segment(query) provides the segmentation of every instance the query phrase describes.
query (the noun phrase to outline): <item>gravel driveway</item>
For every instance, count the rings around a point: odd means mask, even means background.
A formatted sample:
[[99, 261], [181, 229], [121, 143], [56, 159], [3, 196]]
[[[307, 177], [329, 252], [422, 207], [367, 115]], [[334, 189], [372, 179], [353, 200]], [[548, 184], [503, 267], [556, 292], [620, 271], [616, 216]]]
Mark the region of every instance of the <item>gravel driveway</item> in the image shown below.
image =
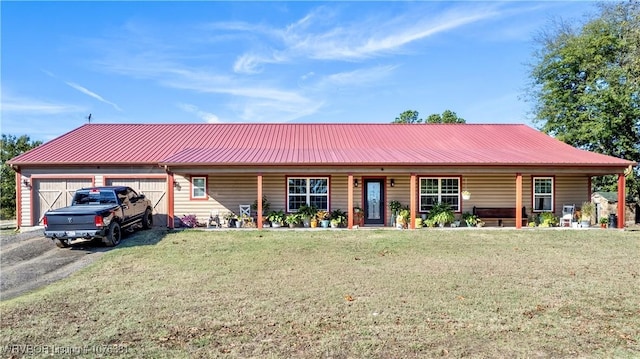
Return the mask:
[[97, 259], [111, 248], [101, 247], [96, 245], [76, 246], [69, 249], [58, 249], [53, 242], [42, 235], [42, 230], [14, 235], [4, 236], [0, 239], [0, 300], [9, 299], [59, 280], [88, 265]]

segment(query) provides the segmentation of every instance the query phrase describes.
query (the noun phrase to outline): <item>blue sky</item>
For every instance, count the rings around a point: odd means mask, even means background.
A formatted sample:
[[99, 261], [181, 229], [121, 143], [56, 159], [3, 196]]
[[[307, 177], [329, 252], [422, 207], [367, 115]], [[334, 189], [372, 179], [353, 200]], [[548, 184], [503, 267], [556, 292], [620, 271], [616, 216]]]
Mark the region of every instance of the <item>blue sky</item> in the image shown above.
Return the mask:
[[94, 123], [173, 123], [362, 122], [389, 123], [404, 110], [418, 110], [421, 118], [450, 109], [470, 123], [530, 123], [528, 113], [531, 106], [521, 99], [527, 84], [528, 63], [532, 60], [533, 36], [553, 18], [577, 19], [594, 10], [594, 3], [581, 1], [495, 2], [467, 1], [443, 2], [33, 2], [1, 2], [2, 26], [1, 99], [2, 133], [20, 135], [46, 141], [82, 125], [90, 112]]

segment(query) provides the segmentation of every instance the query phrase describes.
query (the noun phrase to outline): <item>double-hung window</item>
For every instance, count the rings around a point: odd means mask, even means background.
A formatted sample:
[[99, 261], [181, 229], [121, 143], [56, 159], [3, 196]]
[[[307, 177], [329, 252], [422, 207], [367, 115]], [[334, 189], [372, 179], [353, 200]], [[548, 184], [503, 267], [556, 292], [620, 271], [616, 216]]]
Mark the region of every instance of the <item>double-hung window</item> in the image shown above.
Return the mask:
[[533, 177], [533, 210], [536, 212], [553, 211], [554, 206], [554, 181], [553, 177]]
[[460, 179], [457, 177], [445, 177], [441, 178], [437, 177], [422, 177], [420, 180], [420, 212], [425, 212], [430, 211], [433, 206], [440, 203], [445, 203], [450, 205], [451, 209], [455, 212], [460, 212]]
[[207, 176], [191, 176], [191, 199], [207, 199]]
[[287, 212], [296, 212], [302, 205], [306, 204], [317, 207], [320, 210], [329, 211], [329, 177], [315, 177], [311, 178], [301, 177], [289, 177], [287, 180]]

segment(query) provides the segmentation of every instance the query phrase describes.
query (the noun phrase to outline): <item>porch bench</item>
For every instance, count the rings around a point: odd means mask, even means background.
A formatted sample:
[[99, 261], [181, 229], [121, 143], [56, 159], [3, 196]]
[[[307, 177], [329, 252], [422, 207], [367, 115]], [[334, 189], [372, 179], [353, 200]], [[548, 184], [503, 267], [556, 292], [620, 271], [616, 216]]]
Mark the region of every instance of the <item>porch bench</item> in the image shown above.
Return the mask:
[[[486, 222], [487, 219], [497, 220], [498, 226], [503, 227], [503, 220], [508, 219], [516, 219], [516, 208], [486, 208], [473, 206], [473, 214], [477, 216], [482, 220]], [[526, 211], [526, 207], [522, 206], [522, 224], [526, 226], [528, 218]]]

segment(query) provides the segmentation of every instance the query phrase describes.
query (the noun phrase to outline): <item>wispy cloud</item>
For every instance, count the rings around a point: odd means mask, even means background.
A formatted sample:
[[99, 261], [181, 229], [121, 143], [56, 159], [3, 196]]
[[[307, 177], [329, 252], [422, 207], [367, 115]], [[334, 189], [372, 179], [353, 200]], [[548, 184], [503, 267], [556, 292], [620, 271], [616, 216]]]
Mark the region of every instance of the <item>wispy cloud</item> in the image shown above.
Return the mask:
[[438, 14], [433, 14], [426, 11], [417, 11], [428, 14], [420, 17], [412, 13], [404, 13], [387, 18], [373, 17], [352, 20], [346, 23], [334, 13], [327, 11], [325, 6], [315, 9], [299, 20], [281, 29], [277, 29], [236, 24], [234, 29], [238, 31], [252, 31], [266, 37], [265, 41], [276, 39], [271, 48], [254, 49], [239, 56], [234, 64], [234, 71], [247, 74], [261, 73], [263, 64], [285, 63], [300, 58], [340, 61], [360, 61], [374, 57], [403, 52], [407, 45], [440, 33], [497, 16], [501, 13], [492, 6], [479, 6], [471, 8], [465, 5], [464, 9], [455, 7]]
[[101, 96], [92, 91], [91, 91], [84, 87], [75, 83], [71, 82], [65, 82], [66, 84], [74, 89], [91, 97], [98, 100], [99, 101], [112, 106], [118, 111], [122, 111], [122, 109], [116, 104], [105, 99]]
[[181, 109], [186, 112], [194, 114], [201, 119], [208, 123], [220, 123], [222, 122], [219, 117], [212, 113], [206, 112], [201, 110], [196, 106], [191, 104], [179, 103], [178, 106]]
[[5, 93], [2, 98], [2, 112], [41, 115], [54, 115], [76, 113], [83, 112], [87, 109], [74, 105], [56, 103], [27, 98], [15, 97], [9, 95]]
[[318, 84], [320, 86], [362, 86], [374, 83], [390, 75], [397, 66], [388, 65], [386, 66], [377, 66], [370, 68], [366, 68], [332, 74], [324, 77]]

